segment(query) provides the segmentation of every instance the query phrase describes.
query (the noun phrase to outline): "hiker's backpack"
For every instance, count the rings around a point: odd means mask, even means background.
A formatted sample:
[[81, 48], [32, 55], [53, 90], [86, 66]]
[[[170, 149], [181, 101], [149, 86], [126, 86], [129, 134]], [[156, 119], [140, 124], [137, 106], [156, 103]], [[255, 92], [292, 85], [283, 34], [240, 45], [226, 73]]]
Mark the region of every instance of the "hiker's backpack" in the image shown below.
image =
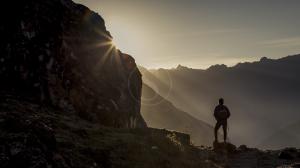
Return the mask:
[[218, 107], [218, 108], [215, 115], [217, 120], [224, 120], [228, 118], [229, 117], [229, 113], [228, 109], [224, 106], [222, 106]]

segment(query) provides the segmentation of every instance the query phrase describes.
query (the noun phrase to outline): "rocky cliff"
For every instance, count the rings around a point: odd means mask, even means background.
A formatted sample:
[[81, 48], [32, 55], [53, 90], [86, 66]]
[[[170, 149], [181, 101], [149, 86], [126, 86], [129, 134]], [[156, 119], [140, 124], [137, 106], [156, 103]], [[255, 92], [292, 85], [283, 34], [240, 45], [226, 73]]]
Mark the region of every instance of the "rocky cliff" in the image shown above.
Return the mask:
[[62, 109], [67, 113], [74, 113], [84, 119], [91, 121], [100, 123], [107, 126], [132, 128], [137, 127], [147, 127], [140, 114], [140, 100], [142, 83], [140, 74], [132, 57], [119, 51], [112, 43], [112, 38], [110, 34], [106, 29], [103, 18], [82, 5], [76, 4], [69, 0], [22, 0], [17, 2], [9, 1], [1, 6], [1, 18], [2, 22], [0, 26], [0, 91], [2, 95], [16, 95], [25, 99], [42, 104], [50, 105]]

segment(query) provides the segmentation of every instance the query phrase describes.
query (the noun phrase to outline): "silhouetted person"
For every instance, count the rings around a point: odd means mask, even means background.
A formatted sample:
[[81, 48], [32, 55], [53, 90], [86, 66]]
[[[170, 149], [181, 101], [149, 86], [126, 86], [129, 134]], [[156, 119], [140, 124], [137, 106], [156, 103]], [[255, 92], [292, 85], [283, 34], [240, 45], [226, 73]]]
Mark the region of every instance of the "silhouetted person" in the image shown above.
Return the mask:
[[230, 116], [230, 112], [228, 108], [224, 105], [224, 100], [225, 99], [221, 98], [219, 100], [219, 105], [216, 106], [214, 112], [214, 116], [217, 121], [216, 125], [215, 126], [214, 132], [215, 136], [215, 142], [218, 142], [218, 131], [221, 126], [222, 126], [224, 135], [224, 142], [226, 142], [227, 138], [227, 120]]

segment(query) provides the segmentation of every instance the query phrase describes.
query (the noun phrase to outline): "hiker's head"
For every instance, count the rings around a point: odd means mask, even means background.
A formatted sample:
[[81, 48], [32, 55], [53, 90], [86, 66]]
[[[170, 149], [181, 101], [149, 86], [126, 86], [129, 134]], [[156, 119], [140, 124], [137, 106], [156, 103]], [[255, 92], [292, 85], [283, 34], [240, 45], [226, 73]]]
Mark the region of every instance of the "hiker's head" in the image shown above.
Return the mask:
[[219, 99], [219, 104], [222, 105], [224, 104], [224, 99], [222, 98]]

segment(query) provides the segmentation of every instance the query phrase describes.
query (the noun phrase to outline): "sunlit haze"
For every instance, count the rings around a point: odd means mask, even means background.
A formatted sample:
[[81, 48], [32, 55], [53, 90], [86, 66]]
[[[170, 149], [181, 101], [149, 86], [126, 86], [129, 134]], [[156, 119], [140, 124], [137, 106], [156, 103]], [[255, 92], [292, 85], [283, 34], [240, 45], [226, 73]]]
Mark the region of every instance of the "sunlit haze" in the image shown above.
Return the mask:
[[115, 45], [124, 52], [133, 55], [137, 63], [148, 68], [166, 68], [175, 67], [179, 64], [190, 67], [197, 68], [206, 68], [214, 64], [225, 64], [230, 66], [240, 62], [259, 60], [261, 57], [266, 56], [270, 58], [277, 58], [298, 53], [300, 53], [300, 22], [299, 18], [300, 14], [300, 1], [296, 0], [255, 0], [251, 1], [241, 0], [217, 1], [218, 0], [166, 0], [162, 1], [158, 0], [75, 0], [75, 2], [84, 4], [101, 15], [106, 22], [106, 26], [113, 36]]

